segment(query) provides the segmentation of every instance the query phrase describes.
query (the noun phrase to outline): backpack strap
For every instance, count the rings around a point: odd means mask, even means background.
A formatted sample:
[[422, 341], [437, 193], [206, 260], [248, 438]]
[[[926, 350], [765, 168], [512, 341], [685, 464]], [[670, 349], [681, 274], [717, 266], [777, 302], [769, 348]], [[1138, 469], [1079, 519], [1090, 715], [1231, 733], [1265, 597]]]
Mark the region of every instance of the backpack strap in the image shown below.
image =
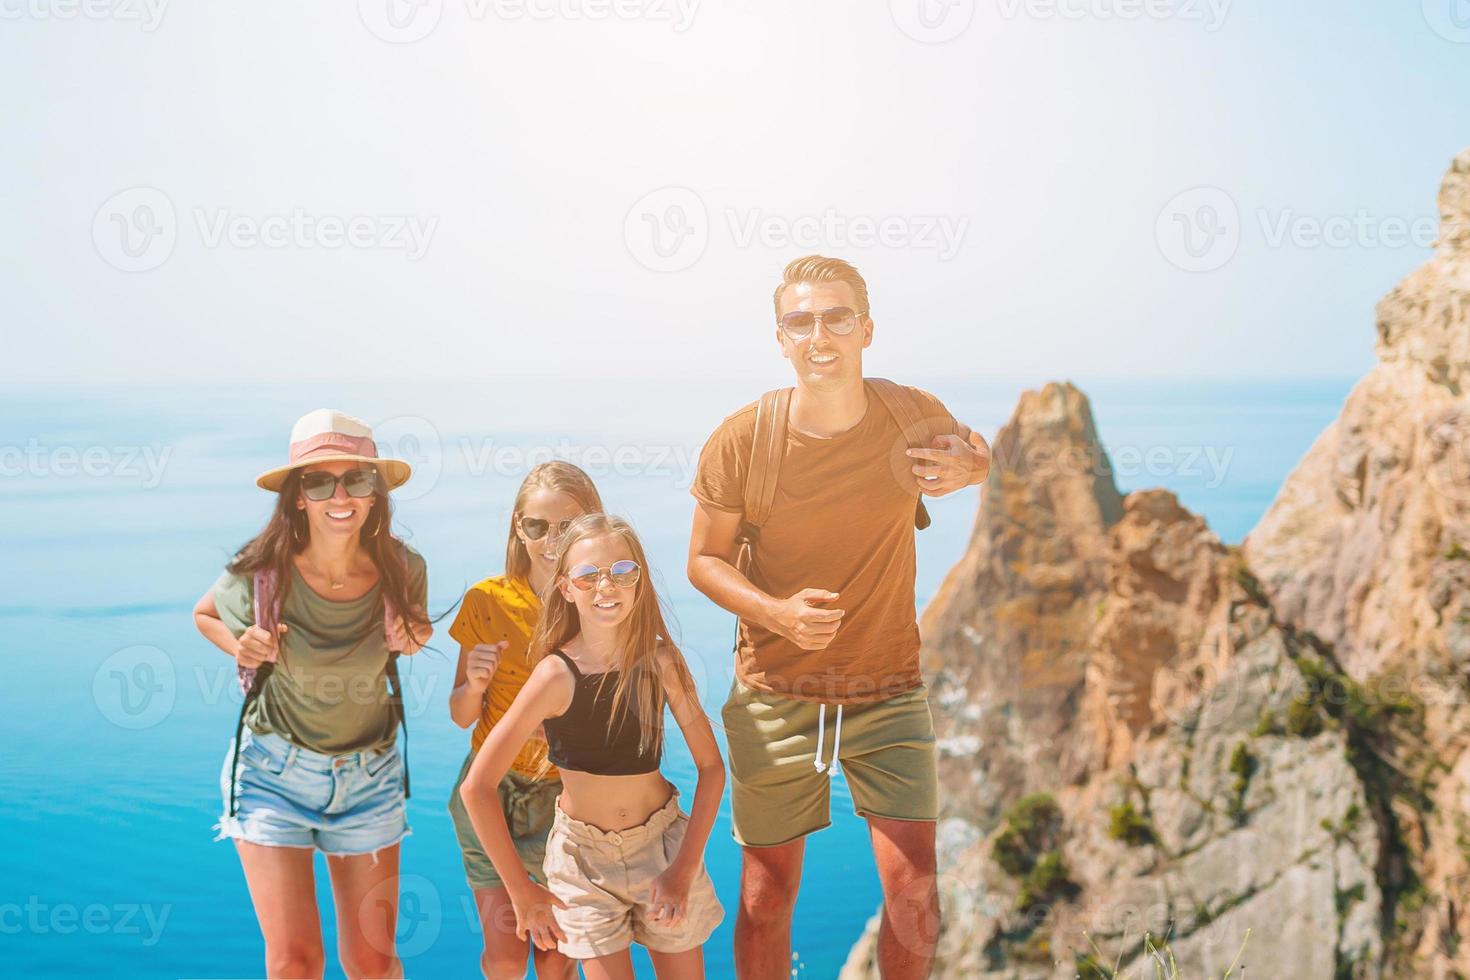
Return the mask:
[[[402, 743], [401, 752], [404, 763], [404, 787], [405, 799], [410, 798], [410, 785], [408, 747], [408, 735], [402, 682], [398, 669], [398, 662], [401, 652], [390, 650], [386, 670], [387, 679], [389, 683], [390, 703], [397, 716], [397, 721], [402, 730]], [[398, 615], [388, 596], [384, 593], [384, 634], [390, 644], [396, 619]], [[399, 541], [400, 554], [406, 569], [407, 565], [407, 545]]]
[[745, 521], [758, 529], [768, 520], [774, 500], [785, 443], [789, 407], [793, 389], [788, 387], [765, 393], [758, 404], [749, 470], [745, 483]]
[[748, 570], [754, 545], [759, 535], [759, 529], [768, 520], [773, 505], [786, 438], [788, 412], [793, 389], [789, 387], [766, 392], [757, 404], [755, 426], [750, 458], [743, 489], [744, 515], [737, 541], [738, 547], [736, 566], [744, 575]]
[[[274, 666], [270, 663], [263, 663], [257, 668], [237, 667], [237, 677], [243, 696], [235, 731], [230, 776], [228, 811], [230, 816], [235, 816], [238, 804], [237, 777], [241, 739], [245, 716], [250, 706], [260, 695], [262, 689]], [[252, 578], [252, 604], [255, 625], [271, 633], [275, 632], [277, 614], [276, 599], [278, 575], [272, 568], [257, 569]]]
[[[884, 378], [867, 378], [866, 382], [898, 424], [910, 448], [929, 448], [930, 442], [925, 405], [914, 390]], [[923, 500], [921, 493], [916, 502], [915, 529], [923, 530], [930, 525], [931, 519]]]

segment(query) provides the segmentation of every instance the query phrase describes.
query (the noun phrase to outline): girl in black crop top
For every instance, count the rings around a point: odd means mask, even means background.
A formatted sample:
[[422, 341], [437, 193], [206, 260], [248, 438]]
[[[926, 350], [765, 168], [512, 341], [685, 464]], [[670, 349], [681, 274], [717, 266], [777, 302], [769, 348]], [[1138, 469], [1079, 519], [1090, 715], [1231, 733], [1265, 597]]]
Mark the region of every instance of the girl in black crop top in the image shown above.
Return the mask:
[[[703, 853], [723, 794], [725, 767], [683, 656], [671, 643], [659, 600], [647, 578], [645, 553], [630, 525], [616, 517], [591, 513], [575, 520], [562, 537], [553, 582], [542, 595], [543, 611], [531, 643], [532, 675], [481, 747], [460, 791], [478, 837], [506, 886], [517, 915], [517, 935], [582, 961], [588, 976], [633, 975], [628, 946], [635, 934], [648, 941], [656, 972], [692, 976], [702, 972], [702, 944], [724, 915], [703, 866]], [[545, 888], [525, 875], [495, 789], [521, 746], [541, 726], [552, 761], [561, 771], [563, 787], [547, 848]], [[684, 734], [699, 773], [689, 815], [678, 808], [678, 791], [660, 773], [666, 706]], [[627, 883], [617, 891], [590, 884], [588, 877]]]

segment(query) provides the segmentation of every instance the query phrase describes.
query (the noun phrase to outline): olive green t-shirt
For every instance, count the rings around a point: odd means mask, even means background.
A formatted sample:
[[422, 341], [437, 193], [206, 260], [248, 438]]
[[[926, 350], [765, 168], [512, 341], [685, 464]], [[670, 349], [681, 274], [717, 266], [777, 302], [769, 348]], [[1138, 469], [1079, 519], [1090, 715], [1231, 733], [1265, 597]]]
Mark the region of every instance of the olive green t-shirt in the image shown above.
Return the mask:
[[[304, 749], [333, 755], [388, 747], [395, 739], [396, 720], [388, 694], [387, 671], [389, 653], [378, 586], [359, 598], [345, 601], [328, 600], [311, 589], [293, 566], [280, 621], [289, 627], [281, 642], [281, 655], [244, 719], [256, 734], [274, 733]], [[254, 622], [252, 576], [225, 572], [214, 586], [214, 600], [221, 619], [237, 638]], [[410, 597], [421, 609], [427, 605], [426, 562], [415, 550], [407, 549]]]
[[[830, 438], [814, 437], [788, 425], [773, 506], [753, 551], [748, 580], [769, 595], [784, 598], [806, 587], [838, 592], [840, 597], [826, 607], [846, 610], [832, 642], [824, 650], [804, 650], [774, 632], [744, 620], [740, 621], [735, 676], [748, 687], [796, 700], [859, 703], [887, 699], [921, 684], [915, 600], [915, 504], [919, 495], [907, 438], [878, 396], [869, 389], [866, 414], [855, 426]], [[757, 402], [727, 417], [703, 446], [691, 493], [714, 510], [744, 512], [744, 487], [749, 469]], [[935, 435], [959, 433], [959, 424], [936, 397], [914, 388], [923, 404], [926, 442]]]

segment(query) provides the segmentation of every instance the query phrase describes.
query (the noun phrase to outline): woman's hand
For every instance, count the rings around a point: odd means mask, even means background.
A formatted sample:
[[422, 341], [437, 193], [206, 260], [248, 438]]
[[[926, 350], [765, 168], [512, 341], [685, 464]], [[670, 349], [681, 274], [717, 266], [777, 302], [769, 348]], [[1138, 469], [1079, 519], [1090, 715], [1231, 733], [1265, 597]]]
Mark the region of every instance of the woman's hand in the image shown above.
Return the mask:
[[508, 641], [502, 641], [492, 644], [477, 644], [465, 653], [466, 684], [473, 690], [481, 692], [487, 689], [493, 676], [498, 669], [501, 654], [508, 645]]
[[432, 636], [432, 625], [426, 622], [415, 622], [410, 629], [402, 615], [395, 617], [392, 629], [387, 637], [390, 651], [406, 655], [412, 655], [424, 647]]
[[565, 942], [566, 936], [556, 921], [552, 909], [554, 907], [566, 909], [567, 905], [547, 888], [533, 881], [527, 880], [524, 887], [515, 889], [510, 895], [517, 920], [516, 931], [517, 937], [523, 941], [528, 938], [541, 950], [556, 950], [558, 941]]
[[693, 879], [693, 874], [681, 870], [677, 865], [672, 865], [652, 881], [650, 903], [655, 921], [666, 926], [676, 925], [683, 920], [688, 900], [688, 895]]
[[284, 636], [288, 630], [287, 624], [278, 624], [276, 634], [272, 634], [260, 627], [253, 625], [249, 626], [238, 640], [235, 658], [240, 667], [254, 669], [265, 663], [275, 663], [279, 656], [279, 638]]

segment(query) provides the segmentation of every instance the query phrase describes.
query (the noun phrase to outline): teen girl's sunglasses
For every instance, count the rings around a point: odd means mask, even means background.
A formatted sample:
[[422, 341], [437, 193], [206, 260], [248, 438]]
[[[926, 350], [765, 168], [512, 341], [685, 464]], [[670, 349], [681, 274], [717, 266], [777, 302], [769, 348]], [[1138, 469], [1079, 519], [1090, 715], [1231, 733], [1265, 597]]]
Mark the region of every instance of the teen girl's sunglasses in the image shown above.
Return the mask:
[[563, 520], [553, 524], [545, 519], [522, 517], [519, 523], [521, 529], [528, 539], [534, 541], [540, 540], [553, 530], [558, 537], [564, 534], [572, 522], [568, 520]]
[[845, 336], [851, 333], [861, 316], [865, 315], [867, 311], [856, 312], [847, 307], [834, 307], [816, 311], [794, 311], [781, 316], [779, 322], [782, 329], [792, 341], [799, 341], [806, 339], [813, 331], [816, 323], [820, 321], [826, 331], [839, 336]]
[[589, 563], [575, 566], [568, 571], [567, 577], [571, 584], [582, 591], [590, 591], [595, 587], [602, 574], [606, 573], [614, 586], [621, 588], [630, 588], [638, 583], [641, 573], [641, 567], [633, 560], [620, 560], [603, 569]]
[[333, 497], [339, 481], [349, 497], [360, 498], [371, 496], [378, 487], [378, 472], [374, 469], [353, 469], [339, 476], [326, 471], [313, 471], [302, 475], [300, 484], [303, 495], [310, 501], [323, 501]]

